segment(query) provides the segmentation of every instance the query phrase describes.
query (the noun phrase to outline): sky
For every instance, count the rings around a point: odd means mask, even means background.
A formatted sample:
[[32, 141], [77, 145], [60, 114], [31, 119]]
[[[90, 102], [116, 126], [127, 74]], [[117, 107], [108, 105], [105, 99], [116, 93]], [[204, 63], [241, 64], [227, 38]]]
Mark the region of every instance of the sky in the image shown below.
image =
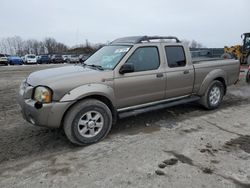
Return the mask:
[[104, 43], [120, 37], [129, 36], [147, 35], [176, 36], [181, 39], [195, 40], [207, 47], [221, 47], [233, 45], [241, 43], [241, 34], [245, 32], [250, 32], [250, 0], [208, 0], [204, 1], [200, 0], [0, 0], [0, 38], [19, 36], [25, 39], [33, 39], [42, 40], [46, 37], [51, 37], [70, 46], [85, 43], [86, 39], [92, 43]]

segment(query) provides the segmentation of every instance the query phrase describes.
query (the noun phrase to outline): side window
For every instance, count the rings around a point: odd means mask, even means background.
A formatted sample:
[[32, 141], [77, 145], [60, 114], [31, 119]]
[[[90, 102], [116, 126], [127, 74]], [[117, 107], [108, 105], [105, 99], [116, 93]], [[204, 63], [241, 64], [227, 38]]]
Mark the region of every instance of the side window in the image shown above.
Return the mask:
[[134, 66], [135, 72], [151, 70], [154, 70], [158, 68], [160, 64], [159, 55], [157, 47], [140, 47], [135, 50], [135, 51], [129, 58], [126, 63], [129, 64], [133, 64]]
[[168, 64], [169, 67], [171, 68], [178, 67], [182, 67], [186, 66], [186, 60], [184, 50], [182, 46], [166, 46], [165, 48]]

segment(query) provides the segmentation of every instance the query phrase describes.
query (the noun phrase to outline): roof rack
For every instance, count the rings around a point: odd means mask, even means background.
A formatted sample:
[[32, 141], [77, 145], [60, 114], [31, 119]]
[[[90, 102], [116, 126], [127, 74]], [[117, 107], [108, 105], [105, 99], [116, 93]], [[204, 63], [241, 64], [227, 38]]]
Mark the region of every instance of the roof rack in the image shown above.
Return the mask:
[[176, 40], [177, 43], [181, 42], [180, 41], [177, 37], [171, 36], [145, 36], [141, 38], [137, 43], [140, 43], [144, 41], [148, 41], [149, 42], [151, 40]]
[[172, 36], [134, 36], [132, 37], [126, 37], [117, 39], [111, 42], [111, 44], [118, 43], [130, 43], [135, 44], [145, 42], [150, 42], [150, 40], [176, 40], [176, 43], [182, 42], [176, 37]]

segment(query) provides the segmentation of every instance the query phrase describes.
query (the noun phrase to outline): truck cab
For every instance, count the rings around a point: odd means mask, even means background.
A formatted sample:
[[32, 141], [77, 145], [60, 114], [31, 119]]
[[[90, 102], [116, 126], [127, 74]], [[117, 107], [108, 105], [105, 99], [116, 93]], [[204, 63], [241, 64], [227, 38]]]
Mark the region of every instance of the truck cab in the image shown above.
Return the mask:
[[[174, 40], [174, 42], [148, 42], [134, 44], [126, 55], [116, 67], [114, 75], [114, 82], [116, 89], [118, 108], [126, 107], [132, 105], [137, 105], [154, 101], [189, 95], [192, 93], [194, 80], [194, 71], [190, 55], [184, 52], [189, 50], [185, 45], [179, 42], [174, 38], [168, 37], [169, 40]], [[129, 65], [133, 67], [133, 71], [126, 73], [126, 71], [121, 74], [120, 70]], [[113, 45], [118, 43], [118, 41], [113, 41]], [[123, 41], [119, 41], [120, 46]], [[122, 40], [128, 40], [127, 38]], [[129, 90], [129, 93], [125, 92]]]
[[243, 64], [247, 64], [250, 65], [250, 33], [244, 33], [242, 36], [243, 40], [242, 51], [241, 61]]

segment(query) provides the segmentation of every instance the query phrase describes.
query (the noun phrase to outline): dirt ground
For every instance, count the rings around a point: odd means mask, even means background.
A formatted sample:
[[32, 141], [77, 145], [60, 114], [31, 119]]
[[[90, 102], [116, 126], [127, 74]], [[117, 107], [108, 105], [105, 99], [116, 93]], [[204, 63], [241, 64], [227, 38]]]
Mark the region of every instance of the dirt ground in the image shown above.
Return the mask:
[[20, 82], [30, 73], [36, 70], [63, 65], [35, 65], [31, 66], [0, 67], [0, 187], [112, 187], [183, 187], [204, 188], [209, 187], [228, 188], [233, 187], [246, 188], [250, 186], [250, 87], [244, 81], [243, 77], [238, 85], [230, 87], [221, 107], [217, 110], [207, 111], [196, 104], [188, 104], [175, 107], [121, 120], [113, 128], [107, 138], [100, 142], [86, 147], [77, 147], [69, 143], [61, 130], [51, 130], [44, 128], [32, 126], [22, 119], [16, 98]]

